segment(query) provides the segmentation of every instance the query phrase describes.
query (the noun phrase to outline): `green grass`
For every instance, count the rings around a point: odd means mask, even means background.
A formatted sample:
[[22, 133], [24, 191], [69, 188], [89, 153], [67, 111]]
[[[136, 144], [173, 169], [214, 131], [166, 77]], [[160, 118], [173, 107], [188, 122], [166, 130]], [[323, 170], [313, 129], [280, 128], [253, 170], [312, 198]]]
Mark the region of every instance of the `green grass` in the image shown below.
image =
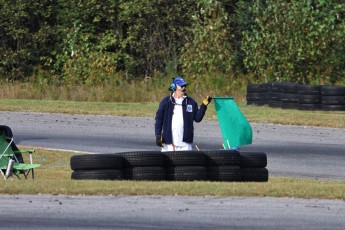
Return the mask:
[[71, 156], [77, 154], [72, 152], [54, 151], [37, 148], [34, 157], [34, 163], [39, 163], [43, 165], [35, 171], [35, 180], [19, 180], [15, 178], [12, 180], [1, 180], [0, 185], [0, 193], [7, 194], [59, 194], [82, 195], [169, 195], [192, 196], [232, 196], [283, 197], [306, 198], [329, 199], [345, 199], [345, 182], [313, 180], [277, 177], [270, 176], [268, 182], [221, 182], [199, 181], [194, 182], [162, 181], [136, 181], [116, 180], [112, 181], [90, 180], [70, 180], [72, 171], [69, 164]]
[[[58, 113], [79, 114], [113, 115], [124, 116], [137, 116], [154, 117], [159, 103], [126, 103], [104, 102], [88, 102], [66, 101], [42, 100], [0, 99], [0, 111], [14, 111]], [[345, 111], [310, 111], [290, 110], [275, 108], [271, 108], [264, 106], [247, 106], [239, 102], [240, 109], [250, 122], [274, 124], [312, 126], [339, 128], [345, 128]], [[217, 118], [214, 106], [212, 101], [207, 111], [205, 119], [212, 120], [216, 120]]]

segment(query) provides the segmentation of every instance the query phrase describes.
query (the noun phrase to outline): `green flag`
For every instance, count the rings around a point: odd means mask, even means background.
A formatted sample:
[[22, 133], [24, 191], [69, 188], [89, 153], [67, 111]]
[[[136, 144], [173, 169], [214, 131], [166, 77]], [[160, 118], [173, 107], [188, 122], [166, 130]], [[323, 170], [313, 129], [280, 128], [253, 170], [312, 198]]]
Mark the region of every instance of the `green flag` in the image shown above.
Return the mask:
[[220, 126], [222, 136], [225, 149], [226, 148], [232, 148], [245, 145], [252, 143], [252, 129], [249, 123], [245, 117], [240, 110], [232, 97], [214, 97], [215, 108]]

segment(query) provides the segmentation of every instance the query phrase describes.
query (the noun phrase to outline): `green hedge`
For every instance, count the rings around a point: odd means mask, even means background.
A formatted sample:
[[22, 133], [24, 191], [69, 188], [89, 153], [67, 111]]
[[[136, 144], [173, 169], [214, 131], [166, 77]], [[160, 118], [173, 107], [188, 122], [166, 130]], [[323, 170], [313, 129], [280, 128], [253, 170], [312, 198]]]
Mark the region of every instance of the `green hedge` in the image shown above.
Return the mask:
[[124, 80], [128, 81], [140, 79], [144, 76], [157, 77], [178, 74], [188, 75], [196, 81], [208, 81], [213, 84], [224, 85], [224, 79], [235, 81], [239, 80], [251, 82], [286, 81], [325, 84], [344, 84], [345, 55], [345, 2], [338, 0], [289, 0], [227, 0], [223, 1], [209, 0], [179, 0], [175, 1], [161, 0], [89, 0], [83, 1], [61, 0], [0, 0], [0, 79], [10, 82], [17, 81], [31, 81], [54, 84], [120, 84]]

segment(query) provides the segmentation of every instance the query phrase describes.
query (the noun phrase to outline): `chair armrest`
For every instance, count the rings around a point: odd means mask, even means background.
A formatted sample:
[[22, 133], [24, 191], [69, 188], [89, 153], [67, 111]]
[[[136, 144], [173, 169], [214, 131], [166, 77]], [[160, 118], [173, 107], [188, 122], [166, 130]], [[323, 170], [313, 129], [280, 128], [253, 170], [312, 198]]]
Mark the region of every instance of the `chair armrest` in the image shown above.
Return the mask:
[[33, 164], [32, 152], [33, 153], [36, 151], [33, 149], [31, 150], [22, 150], [12, 151], [16, 154], [17, 153], [29, 153], [30, 164]]
[[29, 153], [30, 154], [35, 152], [35, 150], [33, 149], [31, 150], [24, 150], [12, 151], [15, 153]]

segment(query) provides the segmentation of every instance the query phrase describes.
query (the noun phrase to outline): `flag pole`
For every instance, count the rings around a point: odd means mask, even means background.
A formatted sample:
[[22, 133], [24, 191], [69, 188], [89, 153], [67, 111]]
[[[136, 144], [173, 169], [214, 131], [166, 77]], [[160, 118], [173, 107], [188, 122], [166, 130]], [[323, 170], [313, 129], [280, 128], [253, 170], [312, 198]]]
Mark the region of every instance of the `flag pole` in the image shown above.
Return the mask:
[[228, 139], [227, 138], [227, 143], [230, 150], [231, 148], [231, 147]]

